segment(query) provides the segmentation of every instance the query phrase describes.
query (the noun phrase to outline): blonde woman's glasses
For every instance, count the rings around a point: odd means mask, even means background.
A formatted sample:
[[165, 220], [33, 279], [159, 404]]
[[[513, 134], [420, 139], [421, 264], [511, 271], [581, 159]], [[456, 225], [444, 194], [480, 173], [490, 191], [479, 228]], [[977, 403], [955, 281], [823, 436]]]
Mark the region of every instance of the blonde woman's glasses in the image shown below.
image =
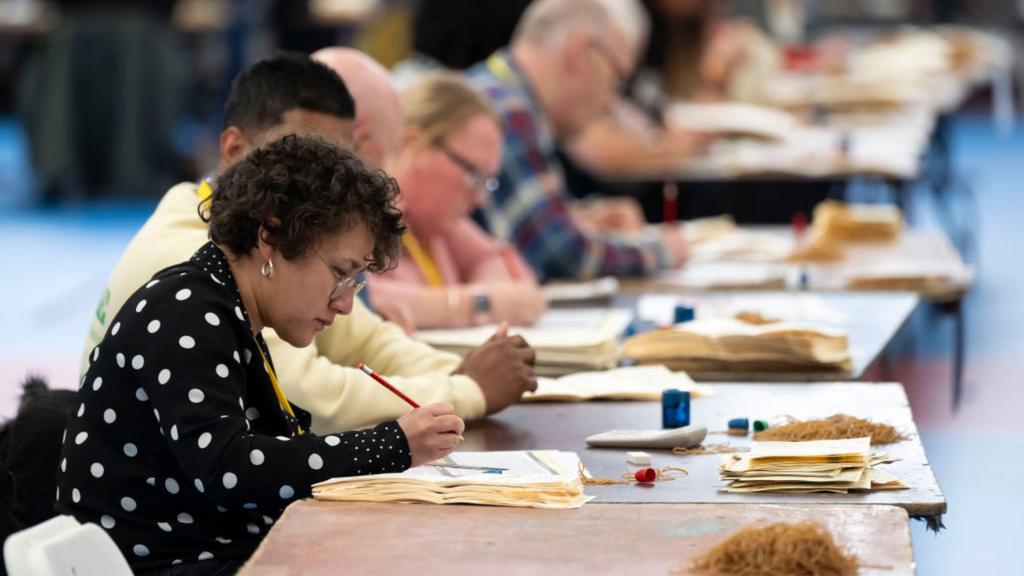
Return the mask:
[[483, 190], [487, 192], [492, 193], [498, 189], [499, 185], [498, 179], [492, 176], [487, 176], [475, 166], [467, 159], [453, 150], [446, 142], [442, 141], [437, 145], [449, 158], [465, 172], [465, 183], [468, 188], [472, 190]]

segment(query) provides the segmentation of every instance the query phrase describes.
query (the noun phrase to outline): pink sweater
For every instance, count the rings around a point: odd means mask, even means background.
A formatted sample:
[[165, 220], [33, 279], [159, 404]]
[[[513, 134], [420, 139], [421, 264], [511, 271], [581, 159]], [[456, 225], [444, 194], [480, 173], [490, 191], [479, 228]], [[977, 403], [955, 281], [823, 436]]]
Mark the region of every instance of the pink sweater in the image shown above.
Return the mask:
[[[447, 286], [504, 282], [522, 282], [536, 287], [536, 277], [516, 250], [489, 235], [468, 217], [460, 220], [444, 232], [429, 239], [429, 249], [439, 273]], [[384, 274], [368, 276], [368, 283], [372, 301], [407, 298], [426, 287], [428, 283], [420, 268], [408, 253], [403, 249], [397, 268]]]

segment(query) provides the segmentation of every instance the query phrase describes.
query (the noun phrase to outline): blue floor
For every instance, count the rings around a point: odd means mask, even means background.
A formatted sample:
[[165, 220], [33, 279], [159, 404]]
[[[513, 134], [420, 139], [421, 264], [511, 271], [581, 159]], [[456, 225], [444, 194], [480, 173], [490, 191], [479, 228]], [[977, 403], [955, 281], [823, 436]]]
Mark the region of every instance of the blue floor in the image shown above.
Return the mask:
[[[1024, 407], [1024, 383], [1019, 358], [1024, 357], [1024, 301], [1020, 297], [1024, 268], [1020, 263], [1024, 242], [1024, 131], [1004, 140], [996, 136], [987, 117], [959, 118], [954, 125], [955, 159], [961, 175], [974, 192], [972, 197], [956, 194], [951, 203], [954, 217], [967, 222], [974, 235], [969, 254], [978, 267], [978, 283], [966, 306], [968, 333], [966, 393], [960, 411], [950, 410], [949, 366], [951, 321], [940, 316], [922, 316], [904, 331], [895, 362], [910, 366], [905, 382], [928, 455], [949, 504], [945, 530], [938, 534], [927, 533], [922, 522], [913, 522], [912, 533], [920, 575], [1024, 574], [1016, 553], [1024, 549], [1024, 535], [1015, 521], [1024, 517], [1024, 437], [1019, 423]], [[22, 139], [16, 127], [0, 121], [0, 245], [5, 246], [0, 287], [0, 321], [14, 328], [0, 335], [0, 416], [10, 415], [15, 404], [18, 380], [28, 371], [44, 372], [57, 385], [72, 388], [89, 317], [114, 261], [155, 204], [93, 204], [58, 210], [17, 208], [29, 198], [31, 186]], [[933, 203], [923, 200], [914, 203], [915, 224], [938, 227]]]

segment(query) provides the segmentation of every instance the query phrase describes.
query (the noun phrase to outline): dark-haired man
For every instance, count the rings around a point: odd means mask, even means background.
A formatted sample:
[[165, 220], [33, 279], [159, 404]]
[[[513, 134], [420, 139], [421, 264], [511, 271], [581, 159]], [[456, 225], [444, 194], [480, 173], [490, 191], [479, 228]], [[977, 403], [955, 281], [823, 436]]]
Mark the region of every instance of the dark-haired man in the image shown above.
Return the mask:
[[[536, 384], [531, 377], [524, 377], [519, 364], [532, 361], [533, 353], [520, 339], [498, 336], [468, 355], [465, 361], [409, 339], [397, 326], [383, 321], [356, 301], [350, 315], [340, 317], [315, 339], [316, 354], [295, 355], [274, 350], [289, 346], [271, 333], [266, 335], [288, 398], [312, 412], [315, 432], [332, 432], [362, 427], [397, 417], [408, 407], [353, 367], [359, 362], [365, 362], [421, 403], [452, 402], [457, 414], [469, 420], [502, 409]], [[281, 55], [255, 64], [234, 81], [225, 111], [225, 126], [220, 137], [219, 173], [256, 147], [287, 133], [316, 134], [338, 145], [350, 145], [356, 109], [345, 83], [328, 67], [303, 55]], [[126, 249], [108, 281], [108, 287], [97, 308], [86, 345], [87, 352], [98, 343], [112, 318], [134, 289], [164, 267], [185, 260], [207, 240], [208, 231], [196, 208], [213, 193], [211, 181], [198, 184], [182, 183], [169, 190], [152, 215]], [[82, 372], [89, 367], [85, 357]]]

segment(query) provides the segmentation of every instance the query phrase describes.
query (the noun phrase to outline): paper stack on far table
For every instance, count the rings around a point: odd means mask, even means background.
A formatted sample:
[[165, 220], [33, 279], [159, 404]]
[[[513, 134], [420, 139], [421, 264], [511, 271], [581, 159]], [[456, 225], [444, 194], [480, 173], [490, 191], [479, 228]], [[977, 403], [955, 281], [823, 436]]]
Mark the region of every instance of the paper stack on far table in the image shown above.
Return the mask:
[[[322, 500], [372, 502], [418, 502], [440, 504], [470, 504], [500, 506], [566, 509], [579, 507], [593, 498], [585, 495], [579, 475], [580, 461], [576, 453], [549, 450], [497, 452], [457, 452], [443, 459], [398, 473], [335, 478], [313, 485], [313, 497]], [[461, 465], [484, 469], [457, 468]]]
[[847, 335], [844, 329], [791, 322], [783, 322], [755, 325], [731, 318], [707, 318], [675, 325], [671, 328], [638, 334], [623, 342], [623, 355], [643, 364], [663, 364], [672, 369], [693, 372], [760, 371], [812, 371], [833, 370], [838, 372], [849, 371], [851, 366]]
[[889, 474], [874, 468], [878, 465], [895, 461], [888, 453], [872, 453], [869, 437], [851, 439], [792, 442], [754, 442], [749, 453], [723, 455], [720, 467], [721, 478], [730, 482], [722, 490], [735, 493], [758, 492], [790, 492], [799, 493], [822, 492], [847, 493], [852, 490], [889, 490], [910, 488], [905, 484]]
[[902, 214], [897, 206], [889, 204], [849, 204], [837, 201], [826, 201], [817, 205], [814, 210], [812, 236], [817, 240], [832, 242], [889, 242], [898, 238], [902, 228]]
[[[581, 308], [577, 309], [556, 309], [547, 311], [534, 326], [527, 328], [509, 328], [509, 335], [521, 335], [536, 351], [536, 373], [542, 375], [555, 376], [579, 371], [608, 369], [617, 366], [619, 338], [633, 318], [632, 310], [613, 308]], [[463, 329], [420, 330], [414, 333], [415, 338], [435, 347], [462, 355], [482, 344], [495, 333], [497, 326], [489, 325]]]
[[660, 365], [623, 367], [599, 372], [578, 372], [555, 379], [543, 377], [537, 377], [537, 391], [524, 393], [521, 402], [576, 402], [590, 400], [660, 400], [663, 390], [674, 389], [688, 391], [695, 397], [712, 395], [710, 386], [696, 384], [685, 372], [673, 372]]

